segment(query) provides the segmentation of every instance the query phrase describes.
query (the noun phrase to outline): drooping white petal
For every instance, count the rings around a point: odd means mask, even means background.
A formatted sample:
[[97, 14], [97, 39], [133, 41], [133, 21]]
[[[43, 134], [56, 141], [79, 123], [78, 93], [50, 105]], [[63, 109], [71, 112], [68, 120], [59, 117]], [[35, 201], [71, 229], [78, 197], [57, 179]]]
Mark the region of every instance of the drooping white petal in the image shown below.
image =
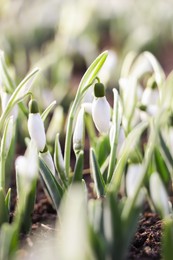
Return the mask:
[[110, 106], [105, 96], [97, 99], [95, 98], [93, 102], [92, 109], [92, 114], [93, 120], [95, 124], [96, 127], [100, 133], [107, 133], [109, 131], [110, 123]]
[[44, 148], [46, 144], [46, 139], [44, 126], [43, 122], [39, 113], [31, 113], [29, 114], [28, 123], [28, 128], [29, 134], [31, 138], [32, 141], [36, 144], [38, 151], [42, 151]]
[[157, 88], [153, 89], [149, 87], [147, 87], [144, 91], [142, 96], [141, 103], [146, 106], [155, 105], [157, 105], [159, 100], [159, 92]]
[[147, 121], [149, 117], [155, 117], [158, 111], [158, 106], [156, 105], [149, 105], [146, 110], [147, 111], [140, 111], [140, 117], [142, 121]]
[[54, 176], [55, 176], [55, 168], [53, 160], [51, 155], [49, 151], [44, 152], [46, 153], [40, 153], [40, 156], [41, 158], [45, 163]]

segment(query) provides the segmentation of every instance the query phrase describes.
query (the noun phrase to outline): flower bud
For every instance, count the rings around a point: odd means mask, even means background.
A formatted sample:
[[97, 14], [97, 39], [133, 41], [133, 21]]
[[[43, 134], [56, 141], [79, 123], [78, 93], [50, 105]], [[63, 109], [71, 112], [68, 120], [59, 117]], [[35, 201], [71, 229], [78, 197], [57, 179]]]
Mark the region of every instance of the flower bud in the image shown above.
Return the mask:
[[39, 112], [38, 111], [38, 107], [36, 101], [31, 100], [29, 106], [30, 114], [29, 112], [28, 124], [28, 128], [29, 134], [31, 138], [32, 141], [36, 144], [38, 151], [43, 151], [44, 147], [45, 149], [46, 141], [46, 137], [45, 132], [44, 125]]
[[144, 90], [141, 101], [142, 105], [148, 106], [153, 105], [157, 105], [158, 103], [159, 97], [159, 93], [157, 88], [154, 88], [154, 89], [150, 87], [148, 87]]

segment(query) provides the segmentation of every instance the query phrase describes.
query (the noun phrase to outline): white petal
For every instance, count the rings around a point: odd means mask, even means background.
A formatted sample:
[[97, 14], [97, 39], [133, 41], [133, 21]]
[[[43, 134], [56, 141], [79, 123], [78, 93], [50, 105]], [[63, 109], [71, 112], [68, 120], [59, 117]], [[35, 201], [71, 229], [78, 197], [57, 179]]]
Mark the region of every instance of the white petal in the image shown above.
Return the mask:
[[42, 151], [44, 148], [46, 144], [46, 139], [44, 126], [43, 122], [39, 113], [34, 114], [30, 113], [29, 115], [28, 122], [28, 128], [29, 134], [31, 138], [32, 141], [36, 144], [38, 151]]
[[158, 104], [159, 97], [159, 93], [157, 88], [153, 89], [152, 89], [148, 87], [148, 88], [145, 89], [143, 93], [141, 103], [144, 105], [148, 106], [150, 105], [154, 105]]
[[94, 99], [92, 109], [92, 114], [93, 120], [95, 124], [96, 127], [100, 133], [107, 133], [109, 131], [110, 123], [110, 106], [106, 99], [106, 97], [102, 97], [100, 98]]
[[85, 112], [89, 114], [92, 114], [92, 103], [87, 102], [85, 104], [84, 102], [81, 106], [83, 109], [84, 107]]
[[40, 156], [43, 160], [47, 166], [54, 176], [55, 176], [55, 169], [52, 157], [49, 151], [48, 151], [44, 153], [40, 153]]

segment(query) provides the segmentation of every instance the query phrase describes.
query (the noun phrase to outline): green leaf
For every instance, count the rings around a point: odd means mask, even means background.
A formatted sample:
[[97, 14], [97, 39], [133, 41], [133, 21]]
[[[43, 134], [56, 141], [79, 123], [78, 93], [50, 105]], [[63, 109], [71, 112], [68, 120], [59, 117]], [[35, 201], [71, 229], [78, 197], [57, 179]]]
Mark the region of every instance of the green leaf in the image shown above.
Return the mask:
[[109, 52], [105, 51], [97, 57], [87, 70], [81, 80], [76, 94], [75, 99], [71, 107], [68, 118], [67, 125], [66, 137], [65, 144], [65, 151], [64, 155], [65, 163], [65, 170], [67, 177], [69, 177], [70, 167], [70, 161], [71, 143], [72, 135], [73, 123], [75, 114], [86, 91], [92, 84], [96, 77], [98, 73], [102, 67], [107, 57], [108, 53]]
[[115, 168], [116, 162], [116, 152], [118, 143], [119, 131], [121, 119], [121, 112], [119, 110], [119, 98], [117, 90], [113, 89], [114, 98], [113, 115], [113, 125], [114, 129], [112, 138], [111, 142], [113, 143], [111, 145], [110, 158], [108, 170], [108, 181], [109, 183], [112, 178], [112, 176]]
[[58, 182], [52, 174], [44, 162], [41, 158], [39, 158], [40, 170], [41, 178], [42, 178], [45, 185], [47, 191], [51, 198], [54, 205], [56, 209], [57, 211], [62, 197], [63, 195], [63, 190], [59, 183]]
[[83, 91], [85, 87], [92, 83], [92, 82], [97, 75], [104, 63], [108, 55], [108, 51], [104, 51], [106, 52], [101, 53], [94, 61], [87, 70], [81, 80], [79, 86], [79, 91]]
[[59, 132], [56, 136], [55, 142], [54, 155], [54, 161], [56, 169], [59, 175], [59, 177], [65, 187], [67, 187], [67, 182], [65, 170], [64, 159], [62, 153], [59, 137]]
[[148, 123], [146, 122], [142, 122], [134, 128], [129, 134], [125, 140], [121, 149], [119, 156], [119, 158], [117, 158], [117, 164], [113, 174], [112, 181], [111, 179], [110, 183], [108, 187], [108, 190], [118, 192], [118, 190], [120, 186], [121, 180], [124, 170], [126, 164], [128, 159], [133, 151], [135, 151], [137, 145], [141, 136], [141, 135], [148, 125]]
[[15, 87], [15, 85], [12, 79], [11, 78], [10, 74], [8, 72], [7, 66], [5, 61], [4, 52], [2, 51], [0, 51], [0, 67], [1, 73], [0, 73], [1, 75], [0, 76], [2, 77], [3, 85], [4, 86], [8, 89], [6, 90], [11, 93], [11, 91], [12, 93]]
[[0, 188], [0, 228], [1, 226], [4, 222], [8, 222], [9, 219], [8, 210], [7, 206], [6, 206], [4, 193], [2, 188]]
[[158, 148], [155, 148], [155, 150], [154, 154], [156, 167], [157, 173], [158, 171], [162, 179], [165, 184], [169, 184], [168, 183], [170, 179], [169, 171], [163, 158]]
[[7, 259], [14, 259], [14, 256], [17, 249], [18, 243], [18, 230], [15, 224], [16, 223], [12, 224], [4, 223], [1, 228], [0, 239], [0, 259], [4, 260]]
[[10, 212], [10, 208], [11, 200], [10, 202], [11, 198], [11, 188], [9, 188], [5, 198], [5, 203], [6, 207], [8, 210], [8, 212]]
[[100, 136], [96, 141], [95, 149], [99, 165], [100, 166], [102, 166], [108, 156], [109, 156], [110, 152], [110, 147], [109, 136], [107, 135], [102, 135], [104, 136]]
[[48, 116], [50, 112], [56, 104], [56, 101], [53, 101], [44, 111], [41, 115], [42, 121], [44, 122], [47, 117]]
[[96, 193], [98, 198], [104, 196], [105, 194], [105, 185], [102, 174], [101, 174], [98, 162], [96, 157], [95, 154], [94, 150], [91, 147], [90, 152], [90, 160], [92, 173], [94, 181]]
[[[110, 193], [107, 198], [108, 202], [108, 206], [110, 211], [110, 218], [112, 234], [111, 249], [111, 253], [112, 259], [122, 259], [122, 255], [125, 253], [123, 249], [123, 245], [124, 243], [122, 231], [123, 227], [121, 219], [121, 213], [119, 205], [121, 205], [120, 204], [115, 196], [115, 194], [111, 193]], [[106, 222], [109, 220], [105, 219]]]
[[79, 154], [78, 154], [75, 166], [73, 178], [72, 182], [80, 182], [82, 181], [83, 171], [84, 156], [84, 152], [82, 151], [81, 150]]
[[159, 138], [161, 146], [163, 153], [163, 154], [165, 157], [165, 161], [169, 170], [171, 177], [172, 181], [173, 179], [173, 172], [172, 174], [173, 170], [172, 172], [173, 166], [173, 159], [168, 147], [167, 146], [167, 145], [164, 140], [161, 133], [159, 133]]
[[172, 247], [173, 243], [173, 219], [170, 217], [166, 217], [168, 218], [164, 219], [163, 224], [163, 228], [162, 245], [162, 255], [164, 260], [172, 260], [173, 252], [173, 245]]
[[16, 104], [22, 100], [29, 92], [32, 85], [34, 79], [39, 70], [40, 69], [36, 68], [28, 74], [22, 81], [14, 91], [6, 107], [6, 108], [0, 118], [0, 129], [2, 128], [5, 120], [15, 105]]

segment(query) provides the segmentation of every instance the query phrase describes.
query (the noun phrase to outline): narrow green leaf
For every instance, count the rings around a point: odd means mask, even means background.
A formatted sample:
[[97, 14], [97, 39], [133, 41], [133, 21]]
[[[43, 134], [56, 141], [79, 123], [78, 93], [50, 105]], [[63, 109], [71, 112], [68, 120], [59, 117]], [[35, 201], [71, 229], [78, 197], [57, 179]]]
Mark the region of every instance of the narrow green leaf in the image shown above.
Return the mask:
[[16, 225], [14, 224], [16, 223], [12, 224], [4, 223], [1, 228], [0, 241], [0, 259], [2, 260], [9, 259], [14, 259], [15, 254], [18, 246], [18, 230]]
[[56, 104], [56, 101], [53, 101], [43, 112], [41, 115], [41, 117], [43, 121], [44, 122], [47, 117], [48, 116], [50, 112]]
[[8, 210], [8, 212], [10, 212], [10, 208], [11, 200], [10, 202], [11, 198], [11, 188], [9, 188], [5, 198], [5, 203], [6, 207]]
[[110, 190], [118, 192], [118, 190], [120, 186], [121, 180], [124, 170], [126, 164], [128, 159], [133, 151], [135, 151], [137, 145], [141, 136], [141, 135], [146, 128], [148, 124], [147, 122], [142, 122], [134, 128], [127, 137], [125, 141], [124, 142], [119, 155], [119, 158], [117, 158], [117, 164], [113, 174], [112, 179], [110, 182], [108, 189], [109, 190]]
[[173, 243], [173, 219], [170, 217], [166, 217], [168, 218], [164, 219], [163, 224], [163, 228], [162, 245], [162, 255], [164, 260], [172, 260], [173, 252], [173, 245], [172, 247]]
[[7, 89], [9, 93], [10, 91], [10, 93], [14, 91], [15, 87], [15, 85], [8, 71], [7, 66], [5, 61], [4, 52], [0, 50], [0, 68], [1, 72], [0, 75], [2, 78], [3, 84]]
[[112, 234], [111, 249], [111, 253], [112, 259], [122, 259], [122, 255], [124, 255], [123, 245], [122, 241], [124, 241], [123, 239], [123, 235], [122, 231], [123, 227], [121, 219], [121, 213], [120, 206], [119, 208], [120, 203], [118, 203], [117, 198], [116, 198], [114, 193], [110, 193], [107, 198], [110, 212], [110, 217]]
[[80, 182], [82, 181], [83, 171], [84, 156], [84, 152], [82, 151], [81, 150], [79, 154], [78, 154], [75, 166], [73, 178], [72, 182], [74, 183], [75, 182]]
[[55, 142], [54, 155], [54, 161], [56, 169], [59, 175], [59, 177], [65, 187], [67, 186], [67, 182], [65, 170], [64, 159], [62, 153], [59, 137], [59, 132], [56, 136]]
[[43, 160], [39, 158], [40, 169], [40, 173], [44, 183], [47, 191], [51, 198], [54, 205], [57, 211], [59, 206], [62, 197], [63, 195], [63, 190], [59, 183], [58, 182], [52, 174], [46, 165], [43, 161]]
[[79, 89], [81, 92], [83, 89], [83, 88], [90, 84], [97, 75], [104, 63], [108, 55], [108, 51], [104, 51], [106, 52], [101, 53], [94, 61], [87, 70], [82, 78], [80, 82], [78, 90]]
[[1, 226], [4, 222], [8, 222], [9, 217], [8, 214], [8, 208], [6, 206], [5, 200], [4, 193], [2, 188], [0, 188], [0, 228]]
[[98, 162], [96, 157], [95, 154], [94, 150], [91, 147], [90, 152], [90, 157], [91, 169], [93, 176], [95, 187], [96, 193], [98, 198], [104, 196], [105, 194], [105, 184], [103, 178], [103, 176], [101, 174]]
[[2, 128], [5, 120], [13, 108], [15, 104], [16, 104], [22, 100], [29, 92], [36, 75], [40, 69], [36, 68], [28, 74], [22, 81], [14, 91], [6, 107], [6, 108], [0, 118], [0, 129]]
[[121, 112], [119, 110], [119, 98], [118, 93], [116, 89], [113, 89], [114, 98], [113, 115], [113, 125], [114, 129], [112, 138], [111, 142], [113, 143], [111, 145], [110, 158], [108, 170], [108, 181], [109, 183], [112, 178], [112, 176], [115, 168], [116, 162], [116, 152], [118, 143], [119, 131], [121, 119]]
[[155, 148], [155, 150], [154, 154], [156, 167], [157, 173], [158, 171], [162, 179], [165, 184], [169, 184], [168, 183], [170, 179], [170, 176], [169, 171], [163, 158], [158, 148]]
[[64, 156], [65, 166], [65, 170], [67, 177], [69, 177], [70, 167], [70, 161], [71, 143], [72, 135], [73, 123], [75, 114], [86, 91], [91, 85], [92, 83], [95, 79], [98, 73], [102, 67], [107, 57], [108, 53], [109, 52], [105, 51], [97, 57], [87, 70], [81, 80], [76, 94], [75, 99], [71, 107], [68, 118], [67, 125], [66, 137], [65, 144], [65, 151]]

